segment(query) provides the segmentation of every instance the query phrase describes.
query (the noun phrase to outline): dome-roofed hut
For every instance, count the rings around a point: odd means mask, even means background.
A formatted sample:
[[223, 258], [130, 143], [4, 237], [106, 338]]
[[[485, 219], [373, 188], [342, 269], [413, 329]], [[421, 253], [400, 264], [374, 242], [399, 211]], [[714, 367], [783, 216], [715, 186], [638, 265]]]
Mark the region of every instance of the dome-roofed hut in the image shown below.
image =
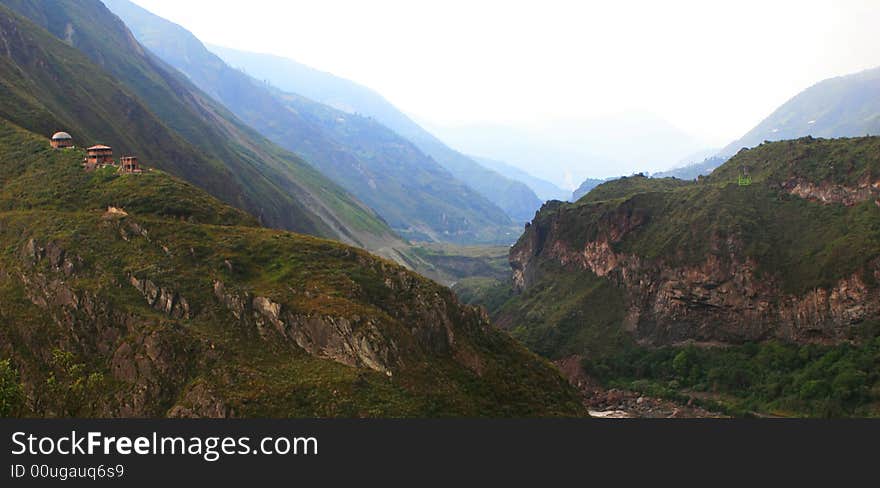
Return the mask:
[[52, 147], [57, 149], [73, 147], [73, 138], [69, 133], [61, 131], [56, 133], [52, 135], [50, 143]]

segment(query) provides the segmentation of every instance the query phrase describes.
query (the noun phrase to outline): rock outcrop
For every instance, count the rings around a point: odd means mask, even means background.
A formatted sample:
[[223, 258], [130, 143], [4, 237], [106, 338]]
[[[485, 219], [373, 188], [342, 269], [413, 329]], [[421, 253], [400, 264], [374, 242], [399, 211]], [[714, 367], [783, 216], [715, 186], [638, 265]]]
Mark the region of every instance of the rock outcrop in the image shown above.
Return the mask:
[[[201, 349], [202, 345], [187, 338], [174, 327], [158, 327], [148, 320], [120, 310], [99, 294], [73, 285], [79, 275], [75, 263], [83, 261], [77, 256], [71, 255], [52, 240], [44, 245], [30, 238], [21, 251], [21, 268], [17, 277], [31, 303], [52, 322], [59, 325], [66, 349], [80, 350], [83, 354], [108, 358], [108, 372], [112, 381], [127, 385], [112, 401], [103, 402], [98, 411], [103, 415], [136, 417], [162, 415], [162, 404], [168, 404], [177, 395], [177, 391], [188, 379], [193, 367], [193, 353]], [[184, 300], [171, 298], [175, 294], [162, 291], [147, 280], [142, 280], [138, 291], [149, 290], [148, 303], [175, 318], [182, 318], [189, 312]], [[45, 356], [44, 361], [50, 362], [51, 351], [40, 345], [46, 340], [37, 329], [31, 333], [22, 334], [21, 338], [34, 354]]]
[[248, 292], [230, 291], [222, 281], [214, 281], [213, 294], [238, 321], [255, 329], [263, 339], [289, 342], [316, 356], [333, 360], [351, 366], [365, 366], [377, 371], [389, 372], [398, 365], [398, 349], [394, 341], [383, 336], [373, 319], [357, 316], [350, 318], [339, 316], [299, 314], [266, 297], [254, 295]]
[[801, 177], [792, 178], [782, 184], [782, 188], [791, 194], [806, 199], [826, 204], [841, 204], [849, 206], [868, 200], [873, 200], [880, 206], [880, 180], [873, 180], [867, 175], [861, 178], [856, 185], [852, 186], [823, 182], [818, 184]]
[[[870, 236], [870, 226], [855, 230], [859, 236], [846, 235], [846, 228], [852, 221], [841, 212], [851, 212], [863, 222], [880, 217], [873, 206], [861, 210], [854, 207], [880, 199], [880, 182], [867, 171], [851, 185], [816, 182], [797, 174], [797, 164], [781, 165], [789, 176], [745, 189], [722, 182], [697, 183], [677, 191], [679, 196], [661, 190], [601, 201], [576, 204], [547, 203], [509, 254], [514, 288], [521, 294], [540, 282], [553, 281], [542, 264], [553, 263], [555, 272], [588, 273], [612, 282], [626, 295], [627, 310], [621, 326], [641, 342], [651, 344], [673, 344], [682, 342], [735, 343], [775, 338], [795, 342], [837, 342], [849, 338], [854, 325], [880, 320], [880, 250]], [[773, 219], [789, 218], [796, 211], [810, 211], [803, 220], [813, 244], [805, 251], [827, 256], [861, 250], [853, 257], [864, 263], [845, 272], [817, 260], [799, 256], [785, 261], [786, 268], [774, 268], [775, 246], [792, 246], [787, 240], [802, 238], [764, 231], [763, 226], [777, 225]], [[823, 277], [820, 284], [802, 289], [781, 277], [793, 267], [819, 269], [809, 275]], [[711, 221], [713, 216], [691, 223], [686, 205], [708, 205], [727, 215], [728, 228]], [[790, 195], [826, 206], [843, 207], [843, 211], [814, 211], [792, 204], [778, 218], [774, 207]], [[689, 236], [676, 249], [650, 243], [650, 239], [671, 237], [662, 227], [672, 227]], [[822, 229], [821, 217], [836, 234], [811, 229]], [[640, 253], [635, 249], [650, 249], [651, 253]], [[749, 222], [751, 218], [761, 219], [760, 224]], [[669, 221], [672, 212], [679, 221]]]

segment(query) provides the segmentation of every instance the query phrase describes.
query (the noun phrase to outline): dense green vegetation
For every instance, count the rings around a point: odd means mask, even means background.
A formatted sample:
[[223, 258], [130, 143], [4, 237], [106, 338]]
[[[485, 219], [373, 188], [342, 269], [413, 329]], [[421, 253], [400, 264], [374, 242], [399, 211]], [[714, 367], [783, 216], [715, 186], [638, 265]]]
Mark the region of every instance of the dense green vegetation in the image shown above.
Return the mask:
[[472, 279], [477, 280], [484, 279], [492, 281], [504, 281], [509, 275], [508, 257], [509, 247], [505, 246], [464, 246], [445, 243], [432, 243], [422, 242], [414, 245], [411, 250], [411, 254], [425, 264], [418, 269], [422, 274], [442, 283], [448, 284], [454, 288], [464, 280]]
[[30, 133], [0, 120], [0, 145], [9, 164], [0, 165], [0, 210], [49, 209], [62, 211], [105, 210], [111, 206], [123, 208], [139, 214], [151, 214], [169, 218], [211, 224], [257, 225], [256, 219], [242, 211], [218, 204], [216, 200], [185, 182], [169, 177], [160, 170], [148, 170], [142, 174], [124, 175], [117, 172], [115, 168], [107, 168], [91, 173], [83, 171], [80, 163], [86, 154], [81, 149], [51, 150], [46, 139], [34, 138]]
[[58, 349], [52, 349], [48, 376], [36, 400], [31, 406], [32, 413], [40, 416], [73, 417], [99, 413], [99, 404], [108, 387], [106, 380], [102, 372], [89, 371], [86, 364], [78, 361], [75, 355], [71, 352]]
[[822, 183], [855, 187], [864, 178], [876, 177], [880, 172], [880, 137], [861, 137], [830, 139], [819, 139], [811, 137], [805, 137], [800, 139], [762, 144], [752, 150], [742, 151], [734, 158], [714, 171], [707, 179], [711, 183], [722, 184], [736, 179], [743, 166], [747, 167], [753, 180], [763, 182], [772, 187], [777, 187], [792, 178], [799, 178], [817, 184]]
[[[110, 168], [85, 173], [80, 150], [50, 150], [47, 140], [4, 122], [0, 126], [0, 297], [0, 357], [11, 360], [0, 369], [4, 409], [12, 415], [63, 416], [167, 415], [175, 408], [216, 415], [294, 417], [299, 416], [483, 416], [578, 415], [582, 412], [578, 395], [548, 363], [479, 319], [478, 312], [458, 305], [451, 291], [392, 263], [332, 241], [258, 227], [249, 216], [158, 170], [139, 175], [119, 175]], [[393, 343], [389, 371], [351, 366], [309, 353], [284, 336], [239, 319], [216, 297], [215, 283], [220, 281], [232, 292], [268, 298], [296, 317], [348, 321], [354, 332], [370, 324], [376, 328], [369, 340], [376, 344]], [[130, 277], [153, 282], [178, 304], [186, 299], [186, 314], [151, 306]], [[446, 322], [455, 337], [454, 347], [430, 330]], [[16, 404], [18, 382], [27, 401]], [[126, 214], [107, 212], [106, 206], [123, 207]]]
[[719, 408], [735, 415], [766, 415], [836, 417], [845, 416], [880, 416], [880, 327], [864, 326], [865, 337], [860, 337], [857, 343], [832, 346], [815, 344], [797, 345], [774, 342], [715, 348], [669, 347], [654, 349], [631, 346], [605, 356], [590, 356], [583, 364], [585, 371], [608, 385], [640, 391], [648, 394], [680, 399], [693, 398], [712, 408]]
[[503, 283], [485, 291], [482, 299], [473, 301], [485, 306], [504, 328], [534, 351], [549, 358], [556, 359], [576, 354], [596, 355], [609, 353], [632, 341], [628, 334], [624, 333], [620, 325], [626, 310], [623, 293], [608, 281], [586, 272], [567, 272], [559, 266], [547, 261], [540, 272], [556, 277], [551, 280], [544, 280], [520, 294], [512, 294], [509, 283]]
[[687, 186], [689, 182], [673, 178], [649, 178], [641, 174], [613, 179], [595, 186], [576, 201], [578, 204], [598, 202], [608, 200], [625, 199], [641, 193], [670, 191]]
[[[880, 137], [831, 140], [804, 139], [771, 143], [740, 153], [710, 175], [695, 182], [634, 176], [602, 184], [576, 203], [547, 203], [517, 246], [528, 246], [529, 285], [523, 293], [514, 294], [509, 283], [480, 283], [467, 288], [469, 303], [483, 304], [497, 321], [533, 350], [554, 360], [580, 354], [588, 371], [606, 384], [687, 400], [689, 396], [735, 414], [836, 415], [877, 415], [877, 337], [868, 319], [851, 329], [865, 331], [838, 345], [764, 343], [711, 348], [645, 347], [652, 339], [654, 295], [642, 305], [612, 278], [600, 278], [578, 266], [563, 267], [546, 249], [557, 246], [576, 252], [590, 242], [608, 240], [614, 252], [640, 258], [649, 284], [673, 278], [688, 283], [676, 270], [699, 265], [714, 257], [717, 264], [749, 260], [748, 270], [755, 278], [776, 287], [770, 301], [837, 285], [841, 279], [856, 276], [875, 294], [878, 285], [873, 267], [880, 254], [880, 207], [866, 194], [859, 203], [822, 203], [788, 193], [794, 180], [828, 188], [864, 189], [880, 175]], [[749, 186], [737, 185], [742, 166], [747, 166], [754, 182]], [[669, 321], [688, 321], [687, 313], [701, 314], [699, 302]], [[641, 330], [626, 322], [637, 314]], [[721, 264], [720, 280], [728, 280]], [[710, 274], [707, 290], [715, 284]]]
[[20, 382], [19, 376], [8, 359], [0, 360], [0, 418], [13, 417], [20, 415], [24, 410], [24, 397], [23, 388]]

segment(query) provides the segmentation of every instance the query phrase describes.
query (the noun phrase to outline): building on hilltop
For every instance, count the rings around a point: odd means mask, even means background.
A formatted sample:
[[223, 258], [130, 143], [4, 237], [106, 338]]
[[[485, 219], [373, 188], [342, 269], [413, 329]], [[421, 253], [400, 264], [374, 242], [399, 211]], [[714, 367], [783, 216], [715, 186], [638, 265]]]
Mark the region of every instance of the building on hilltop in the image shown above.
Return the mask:
[[57, 132], [53, 134], [50, 140], [51, 146], [56, 149], [60, 149], [73, 147], [73, 138], [69, 133], [61, 131], [63, 132]]
[[119, 171], [125, 173], [141, 173], [142, 171], [139, 164], [138, 158], [133, 156], [126, 156], [120, 158], [120, 167]]
[[87, 154], [84, 164], [89, 169], [110, 165], [115, 165], [115, 161], [113, 159], [112, 148], [104, 145], [95, 145], [87, 149]]
[[[108, 166], [116, 166], [117, 164], [113, 157], [113, 151], [110, 146], [102, 145], [95, 145], [87, 149], [87, 155], [83, 163], [86, 170], [91, 170]], [[125, 156], [120, 158], [119, 167], [118, 171], [121, 173], [143, 173], [138, 158], [134, 156]]]

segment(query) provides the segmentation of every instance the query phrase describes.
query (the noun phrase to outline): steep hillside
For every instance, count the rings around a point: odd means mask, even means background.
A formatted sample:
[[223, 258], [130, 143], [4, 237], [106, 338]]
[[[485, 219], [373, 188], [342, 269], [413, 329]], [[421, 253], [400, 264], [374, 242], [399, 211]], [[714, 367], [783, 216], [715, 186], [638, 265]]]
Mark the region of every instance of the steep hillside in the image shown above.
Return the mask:
[[825, 80], [803, 91], [781, 106], [743, 137], [724, 148], [719, 155], [729, 157], [744, 147], [753, 147], [763, 142], [797, 138], [807, 136], [830, 138], [839, 137], [856, 137], [868, 135], [880, 135], [880, 67], [858, 73]]
[[[431, 157], [460, 180], [502, 209], [515, 221], [529, 220], [540, 205], [540, 201], [530, 187], [519, 180], [506, 175], [452, 149], [413, 121], [376, 92], [359, 84], [308, 67], [289, 59], [270, 55], [245, 52], [211, 45], [210, 49], [230, 64], [261, 80], [266, 80], [285, 91], [295, 93], [351, 114], [358, 114], [374, 119], [414, 144], [423, 152]], [[125, 0], [112, 0], [118, 2]]]
[[313, 139], [301, 138], [294, 127], [270, 124], [261, 116], [255, 117], [254, 124], [297, 150], [313, 161], [321, 161], [320, 170], [376, 209], [399, 234], [412, 240], [448, 242], [463, 244], [508, 244], [514, 241], [519, 230], [504, 211], [457, 178], [413, 145], [371, 118], [344, 113], [297, 95], [275, 91], [275, 95], [286, 109], [302, 115], [307, 125], [321, 131], [335, 145], [332, 153]]
[[[810, 138], [762, 145], [740, 153], [700, 183], [632, 177], [601, 185], [576, 203], [546, 205], [511, 252], [515, 287], [521, 292], [500, 314], [502, 320], [539, 342], [550, 340], [565, 329], [571, 334], [628, 331], [639, 343], [670, 344], [685, 341], [737, 343], [775, 338], [795, 342], [836, 342], [848, 338], [855, 327], [880, 319], [880, 296], [877, 285], [880, 267], [880, 138], [818, 140]], [[548, 320], [536, 309], [520, 306], [545, 291], [554, 295], [553, 318]], [[753, 184], [743, 187], [737, 183], [744, 165], [749, 171]], [[580, 285], [556, 286], [562, 279], [576, 279]], [[559, 353], [572, 345], [567, 345], [540, 350]], [[607, 307], [612, 294], [621, 307]], [[545, 330], [539, 336], [530, 324]]]
[[411, 140], [422, 150], [440, 163], [457, 178], [464, 182], [504, 210], [514, 220], [519, 224], [532, 218], [542, 202], [526, 184], [503, 176], [497, 172], [489, 169], [467, 156], [450, 148], [434, 136], [421, 129], [418, 133], [403, 134]]
[[[545, 205], [510, 253], [512, 285], [482, 291], [482, 300], [500, 324], [542, 355], [582, 366], [587, 374], [605, 384], [683, 400], [707, 401], [736, 415], [757, 411], [777, 415], [880, 415], [880, 364], [876, 363], [880, 334], [880, 137], [828, 140], [807, 138], [765, 144], [741, 152], [700, 182], [630, 176], [601, 185], [573, 204], [551, 202]], [[752, 183], [740, 184], [747, 171]]]
[[[45, 135], [66, 128], [80, 145], [100, 142], [114, 146], [118, 153], [134, 153], [164, 170], [184, 178], [216, 196], [259, 217], [264, 224], [337, 239], [376, 250], [403, 244], [373, 212], [297, 157], [276, 147], [242, 124], [171, 68], [148, 53], [138, 44], [122, 22], [96, 0], [72, 0], [66, 2], [3, 0], [0, 6], [0, 35], [6, 47], [0, 57], [0, 81], [4, 85], [2, 115], [20, 126]], [[8, 8], [32, 20], [37, 26], [12, 13]]]
[[297, 95], [287, 94], [268, 86], [229, 66], [208, 50], [188, 31], [125, 0], [108, 0], [106, 4], [122, 18], [141, 42], [155, 54], [185, 74], [191, 81], [226, 107], [242, 120], [279, 145], [303, 156], [318, 169], [374, 209], [400, 234], [413, 239], [464, 242], [513, 242], [512, 224], [504, 212], [460, 181], [410, 143], [372, 119], [346, 113]]
[[85, 173], [80, 149], [51, 150], [46, 139], [0, 120], [0, 360], [9, 358], [24, 386], [26, 402], [16, 407], [19, 414], [42, 416], [147, 416], [200, 417], [580, 415], [579, 397], [547, 362], [536, 357], [494, 328], [478, 310], [459, 305], [450, 291], [400, 267], [352, 247], [321, 239], [258, 227], [255, 219], [156, 169], [142, 174], [119, 174], [113, 167]]

